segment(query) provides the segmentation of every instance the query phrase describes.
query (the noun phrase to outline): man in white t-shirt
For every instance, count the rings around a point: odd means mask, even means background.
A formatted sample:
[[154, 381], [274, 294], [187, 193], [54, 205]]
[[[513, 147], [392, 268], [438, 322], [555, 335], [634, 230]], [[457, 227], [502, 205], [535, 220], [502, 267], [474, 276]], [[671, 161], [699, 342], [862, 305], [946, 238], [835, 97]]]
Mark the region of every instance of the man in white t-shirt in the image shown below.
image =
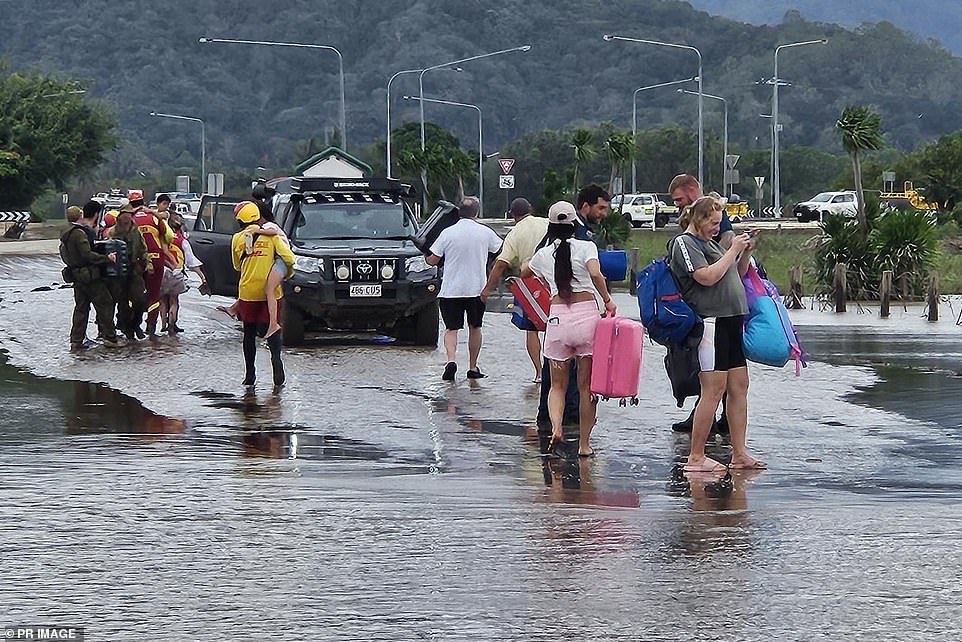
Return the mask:
[[469, 328], [468, 346], [469, 360], [468, 379], [478, 379], [484, 377], [477, 364], [482, 342], [481, 328], [485, 305], [480, 296], [487, 280], [487, 263], [489, 254], [499, 252], [503, 241], [493, 230], [475, 220], [480, 212], [480, 202], [476, 197], [465, 197], [459, 208], [460, 221], [443, 230], [431, 247], [426, 260], [430, 265], [437, 265], [444, 259], [444, 268], [441, 287], [438, 296], [440, 312], [446, 329], [443, 340], [447, 360], [442, 379], [452, 381], [457, 370], [456, 353], [458, 334], [463, 327], [466, 317]]

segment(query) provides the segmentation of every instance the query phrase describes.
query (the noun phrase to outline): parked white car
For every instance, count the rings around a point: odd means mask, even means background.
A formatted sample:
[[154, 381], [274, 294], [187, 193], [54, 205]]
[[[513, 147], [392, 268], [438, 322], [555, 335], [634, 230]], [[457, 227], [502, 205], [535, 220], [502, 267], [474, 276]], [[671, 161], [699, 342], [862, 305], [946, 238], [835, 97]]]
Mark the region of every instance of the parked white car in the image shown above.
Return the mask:
[[857, 206], [856, 195], [854, 191], [840, 191], [838, 192], [823, 192], [818, 194], [810, 200], [798, 203], [792, 210], [798, 222], [821, 221], [828, 215], [837, 214], [854, 219], [857, 215]]
[[650, 194], [630, 194], [618, 195], [613, 198], [610, 205], [611, 209], [621, 215], [634, 227], [640, 227], [644, 224], [651, 224], [657, 215], [665, 205], [656, 195]]

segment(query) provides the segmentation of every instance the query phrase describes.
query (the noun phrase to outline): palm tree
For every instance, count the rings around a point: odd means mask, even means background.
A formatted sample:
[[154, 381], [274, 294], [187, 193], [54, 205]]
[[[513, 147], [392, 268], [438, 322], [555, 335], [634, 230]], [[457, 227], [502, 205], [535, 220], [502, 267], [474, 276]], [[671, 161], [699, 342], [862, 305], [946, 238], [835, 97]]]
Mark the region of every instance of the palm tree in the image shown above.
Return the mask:
[[610, 165], [609, 192], [614, 193], [614, 181], [619, 176], [624, 176], [625, 172], [625, 166], [631, 159], [634, 153], [634, 146], [631, 134], [626, 132], [620, 132], [614, 131], [605, 140], [604, 147], [607, 153]]
[[840, 119], [836, 123], [836, 127], [842, 132], [842, 142], [852, 161], [855, 184], [857, 203], [858, 224], [861, 231], [866, 232], [868, 228], [865, 211], [865, 203], [862, 179], [861, 163], [858, 152], [864, 151], [877, 150], [882, 146], [881, 119], [879, 115], [866, 106], [849, 106], [844, 109]]
[[578, 176], [580, 167], [594, 158], [597, 152], [591, 146], [593, 135], [589, 130], [583, 129], [578, 129], [573, 133], [571, 141], [571, 146], [574, 150], [575, 162], [573, 188], [573, 192], [577, 194], [578, 188]]
[[457, 197], [459, 203], [464, 197], [464, 179], [473, 177], [477, 172], [477, 158], [471, 153], [459, 149], [454, 151], [450, 159], [450, 167], [453, 174], [457, 181], [458, 190]]

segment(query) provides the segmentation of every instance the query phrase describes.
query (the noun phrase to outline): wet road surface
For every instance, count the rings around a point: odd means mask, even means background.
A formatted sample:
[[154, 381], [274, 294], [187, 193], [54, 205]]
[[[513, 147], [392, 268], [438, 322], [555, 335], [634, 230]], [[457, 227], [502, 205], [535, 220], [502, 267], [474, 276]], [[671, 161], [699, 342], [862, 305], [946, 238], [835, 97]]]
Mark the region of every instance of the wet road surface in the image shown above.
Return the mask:
[[[949, 310], [931, 327], [913, 309], [883, 323], [869, 314], [829, 315], [808, 310], [795, 315], [814, 361], [798, 380], [790, 369], [752, 368], [750, 443], [772, 470], [737, 474], [730, 481], [688, 480], [672, 472], [688, 445], [667, 426], [688, 413], [673, 406], [658, 346], [646, 345], [641, 407], [601, 404], [593, 460], [543, 460], [534, 423], [538, 398], [520, 336], [504, 314], [487, 317], [481, 367], [490, 377], [470, 384], [461, 374], [453, 385], [440, 380], [443, 352], [375, 343], [366, 337], [320, 340], [284, 354], [290, 384], [276, 395], [266, 383], [245, 393], [238, 329], [193, 290], [184, 297], [181, 338], [75, 355], [66, 350], [71, 291], [57, 289], [59, 265], [50, 257], [0, 260], [0, 344], [8, 353], [0, 371], [6, 411], [0, 432], [0, 624], [53, 623], [85, 626], [89, 639], [130, 640], [422, 640], [675, 639], [770, 640], [950, 640], [962, 638], [960, 467], [959, 331]], [[265, 381], [270, 370], [264, 348], [257, 363]], [[637, 309], [623, 296], [622, 311], [635, 315]]]

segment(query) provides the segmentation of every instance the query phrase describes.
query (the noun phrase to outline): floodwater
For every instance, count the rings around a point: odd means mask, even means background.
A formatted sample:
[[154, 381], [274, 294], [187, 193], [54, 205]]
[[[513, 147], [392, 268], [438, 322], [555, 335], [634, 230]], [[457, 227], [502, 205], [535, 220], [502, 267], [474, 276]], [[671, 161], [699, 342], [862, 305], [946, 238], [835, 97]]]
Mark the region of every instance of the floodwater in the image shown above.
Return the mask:
[[[238, 329], [193, 290], [184, 298], [181, 338], [73, 355], [66, 350], [71, 291], [56, 289], [58, 266], [53, 259], [11, 258], [0, 260], [0, 345], [6, 352], [0, 378], [6, 410], [0, 436], [0, 624], [83, 625], [90, 640], [880, 640], [953, 640], [962, 637], [960, 428], [960, 333], [948, 308], [939, 324], [928, 325], [911, 309], [884, 321], [856, 311], [842, 317], [811, 310], [795, 314], [813, 361], [798, 379], [789, 368], [752, 367], [751, 446], [772, 466], [769, 471], [689, 481], [674, 471], [688, 444], [667, 427], [688, 412], [673, 407], [659, 346], [646, 345], [641, 406], [601, 405], [593, 460], [543, 460], [535, 423], [537, 395], [520, 337], [503, 314], [486, 318], [483, 381], [442, 383], [443, 353], [361, 338], [324, 340], [284, 353], [290, 384], [277, 394], [266, 385], [244, 392]], [[624, 313], [637, 312], [628, 297], [620, 297]], [[266, 349], [258, 364], [267, 380]]]

